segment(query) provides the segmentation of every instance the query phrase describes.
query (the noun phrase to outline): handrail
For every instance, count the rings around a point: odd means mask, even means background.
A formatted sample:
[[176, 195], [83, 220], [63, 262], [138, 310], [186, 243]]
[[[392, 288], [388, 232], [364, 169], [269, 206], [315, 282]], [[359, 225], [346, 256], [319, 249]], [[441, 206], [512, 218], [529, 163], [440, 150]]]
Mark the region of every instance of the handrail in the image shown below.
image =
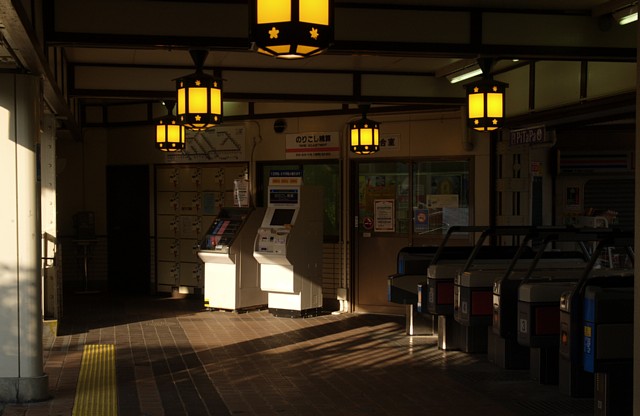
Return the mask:
[[[469, 270], [476, 256], [483, 245], [484, 241], [488, 236], [509, 235], [526, 235], [531, 232], [533, 226], [496, 226], [486, 230], [480, 237], [461, 271], [463, 273]], [[522, 243], [519, 248], [518, 253], [521, 249]]]
[[473, 232], [483, 232], [488, 229], [488, 226], [451, 226], [448, 230], [439, 246], [432, 259], [430, 263], [432, 265], [436, 264], [440, 258], [449, 239], [453, 233]]
[[[43, 254], [44, 254], [41, 258], [43, 262], [52, 261], [52, 266], [56, 266], [56, 257], [57, 257], [55, 253], [57, 248], [58, 242], [56, 237], [46, 232], [42, 233], [43, 247]], [[49, 245], [52, 245], [53, 257], [48, 255], [49, 251]]]

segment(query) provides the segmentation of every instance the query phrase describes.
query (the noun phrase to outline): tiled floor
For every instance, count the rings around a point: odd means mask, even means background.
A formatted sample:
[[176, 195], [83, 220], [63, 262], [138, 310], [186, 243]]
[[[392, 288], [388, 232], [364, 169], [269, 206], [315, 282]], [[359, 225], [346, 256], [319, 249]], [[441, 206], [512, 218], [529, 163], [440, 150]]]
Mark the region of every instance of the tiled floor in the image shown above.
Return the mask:
[[119, 415], [419, 415], [489, 415], [494, 416], [593, 415], [593, 400], [569, 398], [560, 394], [556, 386], [545, 386], [529, 380], [527, 371], [502, 370], [486, 361], [486, 355], [437, 350], [435, 336], [405, 336], [404, 318], [372, 315], [331, 314], [305, 319], [277, 318], [265, 311], [242, 313], [204, 311], [200, 300], [147, 297], [115, 297], [104, 294], [66, 296], [65, 315], [59, 326], [58, 337], [45, 337], [45, 370], [49, 377], [51, 399], [45, 402], [22, 405], [5, 405], [2, 416], [71, 415], [84, 344], [115, 343]]

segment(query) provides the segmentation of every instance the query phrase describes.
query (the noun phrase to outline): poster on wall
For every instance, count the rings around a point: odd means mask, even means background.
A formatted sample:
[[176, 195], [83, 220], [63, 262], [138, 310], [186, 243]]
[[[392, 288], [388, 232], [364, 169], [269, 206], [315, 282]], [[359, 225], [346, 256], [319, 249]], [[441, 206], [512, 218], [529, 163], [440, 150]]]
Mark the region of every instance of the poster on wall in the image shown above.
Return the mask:
[[217, 127], [204, 131], [196, 132], [187, 130], [186, 135], [186, 147], [183, 151], [177, 152], [167, 152], [165, 159], [167, 163], [181, 163], [224, 162], [247, 161], [245, 149], [245, 126], [225, 126], [223, 127]]
[[425, 233], [429, 231], [429, 213], [428, 209], [418, 208], [414, 208], [414, 232], [419, 233]]
[[374, 202], [374, 232], [395, 232], [395, 199], [376, 199]]

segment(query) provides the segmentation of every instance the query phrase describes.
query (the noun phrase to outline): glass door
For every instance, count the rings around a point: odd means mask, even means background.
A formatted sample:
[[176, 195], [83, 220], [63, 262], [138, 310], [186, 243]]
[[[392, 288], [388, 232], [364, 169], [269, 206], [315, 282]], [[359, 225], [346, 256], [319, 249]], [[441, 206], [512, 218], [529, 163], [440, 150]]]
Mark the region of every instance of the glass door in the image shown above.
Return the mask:
[[355, 176], [358, 191], [355, 203], [355, 245], [354, 249], [355, 261], [355, 312], [402, 314], [405, 306], [387, 302], [387, 277], [396, 272], [396, 260], [398, 251], [409, 244], [410, 222], [410, 185], [409, 164], [405, 162], [361, 162], [356, 165]]
[[[354, 289], [354, 310], [358, 312], [404, 314], [406, 306], [388, 302], [388, 276], [397, 273], [397, 254], [405, 246], [438, 246], [451, 225], [471, 225], [471, 184], [470, 177], [471, 159], [436, 159], [438, 160], [354, 162], [351, 189], [357, 189], [357, 195], [353, 195], [353, 210], [354, 228], [353, 240]], [[469, 236], [456, 236], [452, 244], [469, 244]]]

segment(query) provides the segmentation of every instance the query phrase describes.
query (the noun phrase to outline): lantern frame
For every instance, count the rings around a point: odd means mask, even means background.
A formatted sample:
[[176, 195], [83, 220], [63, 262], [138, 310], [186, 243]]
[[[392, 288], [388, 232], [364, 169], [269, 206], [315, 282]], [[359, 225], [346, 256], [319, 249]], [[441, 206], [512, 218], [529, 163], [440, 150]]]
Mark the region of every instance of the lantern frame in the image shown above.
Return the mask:
[[[249, 34], [253, 50], [263, 54], [278, 58], [289, 59], [298, 59], [313, 56], [321, 53], [330, 47], [334, 40], [334, 0], [279, 0], [275, 2], [271, 0], [250, 0], [250, 15]], [[312, 13], [319, 10], [318, 3], [324, 3], [320, 13], [320, 17], [311, 17]], [[266, 9], [271, 5], [272, 9]]]
[[[380, 150], [380, 134], [379, 129], [381, 123], [368, 119], [364, 113], [362, 118], [356, 121], [350, 123], [350, 151], [359, 155], [367, 155], [375, 153]], [[366, 142], [363, 141], [366, 130], [371, 130], [370, 134], [371, 140]]]
[[192, 50], [190, 53], [195, 64], [196, 68], [196, 72], [176, 79], [177, 109], [177, 115], [179, 123], [189, 130], [198, 131], [203, 131], [214, 127], [222, 122], [223, 113], [222, 90], [222, 78], [203, 73], [204, 62], [208, 54], [208, 51], [198, 50]]
[[168, 114], [159, 119], [158, 124], [156, 124], [156, 136], [155, 145], [157, 149], [166, 152], [173, 152], [186, 149], [186, 134], [184, 126], [178, 123], [177, 117], [173, 113], [175, 102], [170, 102], [168, 101], [163, 103], [167, 110]]
[[467, 97], [467, 116], [468, 126], [474, 130], [483, 132], [496, 130], [503, 127], [505, 108], [505, 94], [508, 84], [503, 82], [496, 81], [490, 78], [484, 78], [464, 85]]

